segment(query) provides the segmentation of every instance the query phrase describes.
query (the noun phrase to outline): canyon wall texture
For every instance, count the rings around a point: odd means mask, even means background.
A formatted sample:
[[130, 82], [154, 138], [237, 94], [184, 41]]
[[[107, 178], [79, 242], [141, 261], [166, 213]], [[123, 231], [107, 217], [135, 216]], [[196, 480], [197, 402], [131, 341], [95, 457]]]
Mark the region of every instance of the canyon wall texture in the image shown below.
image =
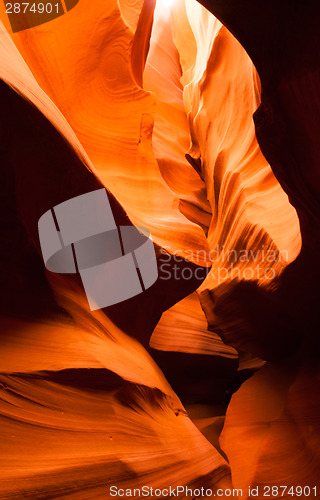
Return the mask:
[[[281, 498], [318, 497], [320, 460], [319, 345], [319, 160], [320, 107], [319, 90], [319, 4], [315, 1], [209, 0], [199, 3], [194, 0], [95, 0], [79, 0], [65, 14], [26, 29], [13, 30], [3, 2], [0, 6], [1, 258], [0, 317], [0, 499], [111, 499], [111, 486], [131, 491], [146, 486], [161, 490], [183, 486], [211, 491], [212, 496], [250, 498], [250, 488], [257, 488], [256, 498], [264, 498], [270, 486]], [[156, 282], [141, 294], [101, 309], [91, 310], [78, 273], [53, 273], [44, 267], [38, 230], [39, 217], [61, 203], [105, 187], [117, 228], [128, 225], [138, 237], [141, 227], [151, 232], [158, 272]], [[126, 276], [107, 284], [112, 288], [127, 287]], [[189, 498], [184, 490], [178, 498]]]

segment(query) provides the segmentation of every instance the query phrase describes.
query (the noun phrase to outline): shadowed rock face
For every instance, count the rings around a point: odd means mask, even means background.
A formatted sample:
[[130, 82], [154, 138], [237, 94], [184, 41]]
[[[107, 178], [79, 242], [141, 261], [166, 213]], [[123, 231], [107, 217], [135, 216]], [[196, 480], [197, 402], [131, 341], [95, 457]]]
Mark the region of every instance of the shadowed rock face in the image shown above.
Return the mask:
[[[308, 343], [312, 351], [317, 342], [318, 318], [317, 310], [319, 269], [317, 257], [319, 250], [319, 233], [318, 229], [319, 211], [319, 143], [318, 138], [319, 124], [319, 99], [318, 84], [320, 64], [318, 50], [320, 39], [315, 19], [320, 15], [318, 2], [282, 2], [280, 6], [274, 2], [212, 2], [205, 5], [224, 22], [240, 41], [253, 60], [260, 76], [262, 88], [261, 103], [254, 116], [258, 142], [276, 177], [287, 194], [299, 217], [302, 239], [302, 249], [298, 258], [282, 274], [271, 292], [267, 294], [258, 290], [254, 294], [251, 284], [240, 285], [238, 296], [238, 311], [243, 307], [248, 310], [243, 313], [255, 327], [250, 329], [253, 335], [259, 324], [262, 337], [267, 339], [267, 331], [272, 329], [279, 342], [283, 336], [283, 344], [294, 342]], [[269, 348], [275, 353], [275, 342], [271, 335]], [[218, 316], [223, 314], [218, 298], [216, 307]], [[267, 320], [260, 324], [258, 317], [268, 316]], [[244, 340], [240, 334], [238, 340], [233, 339], [233, 345]], [[256, 306], [250, 309], [250, 296]], [[232, 305], [221, 305], [227, 308]]]
[[[224, 339], [239, 347], [245, 343], [246, 333], [252, 350], [262, 356], [264, 348], [267, 359], [277, 355], [277, 344], [281, 354], [287, 353], [287, 345], [296, 346], [312, 336], [315, 342], [318, 321], [316, 308], [319, 267], [313, 264], [319, 249], [318, 222], [318, 191], [319, 187], [318, 168], [319, 156], [318, 133], [319, 127], [318, 112], [319, 94], [317, 88], [319, 65], [319, 57], [316, 49], [319, 45], [319, 35], [315, 20], [319, 11], [318, 3], [284, 2], [280, 5], [275, 2], [218, 2], [203, 3], [206, 7], [224, 23], [243, 45], [257, 68], [262, 86], [261, 103], [254, 115], [255, 126], [258, 142], [276, 177], [287, 194], [299, 217], [303, 245], [299, 256], [272, 285], [270, 292], [254, 289], [254, 283], [240, 283], [238, 291], [232, 290], [228, 301], [226, 290], [213, 292], [212, 298], [214, 302], [213, 315], [208, 304], [209, 296], [203, 294], [203, 303], [210, 317], [209, 321], [213, 330], [222, 326]], [[225, 324], [235, 322], [238, 316], [237, 328], [233, 331]], [[261, 336], [261, 346], [253, 345], [259, 343], [257, 335]], [[227, 312], [233, 318], [230, 322], [226, 317]]]
[[[217, 293], [212, 299], [204, 297], [205, 309], [212, 329], [222, 324], [222, 337], [236, 347], [241, 345], [265, 358], [287, 357], [287, 361], [279, 362], [257, 375], [240, 390], [230, 406], [223, 438], [224, 448], [229, 456], [235, 484], [243, 486], [250, 484], [280, 484], [281, 480], [294, 485], [301, 484], [315, 485], [317, 481], [315, 471], [319, 463], [319, 455], [315, 449], [319, 435], [319, 405], [315, 403], [319, 376], [319, 317], [318, 312], [319, 284], [319, 162], [320, 158], [319, 141], [319, 32], [316, 21], [319, 17], [320, 10], [318, 2], [211, 2], [205, 4], [236, 36], [253, 60], [260, 76], [262, 89], [261, 103], [254, 116], [258, 142], [276, 177], [297, 211], [301, 228], [302, 248], [299, 257], [287, 267], [268, 293], [249, 283], [241, 284], [230, 292]], [[242, 437], [237, 433], [238, 445], [234, 445], [233, 434], [241, 423], [235, 421], [236, 415], [242, 420], [246, 414]], [[238, 318], [237, 325], [241, 324], [241, 328], [227, 327], [226, 316]], [[260, 422], [253, 441], [254, 422], [258, 418]], [[239, 465], [239, 457], [248, 457], [243, 466]], [[299, 458], [291, 454], [300, 449]], [[256, 447], [262, 445], [258, 452]]]
[[[264, 498], [265, 487], [288, 485], [284, 498], [291, 498], [289, 487], [317, 487], [319, 464], [319, 273], [319, 56], [319, 2], [226, 0], [199, 3], [182, 0], [169, 7], [159, 2], [96, 1], [82, 0], [69, 12], [38, 27], [11, 34], [8, 17], [0, 10], [3, 32], [0, 40], [1, 236], [0, 428], [1, 442], [0, 498], [109, 498], [111, 484], [123, 488], [185, 486], [210, 489], [241, 488], [246, 499], [249, 486], [259, 488], [258, 498]], [[152, 233], [159, 272], [158, 280], [144, 293], [102, 310], [90, 311], [79, 275], [50, 273], [42, 262], [38, 233], [38, 218], [57, 204], [105, 186], [116, 225], [143, 226]]]
[[[5, 232], [3, 246], [7, 248], [7, 254], [4, 266], [8, 275], [6, 286], [2, 290], [8, 306], [15, 307], [12, 313], [21, 314], [20, 305], [15, 302], [16, 287], [21, 295], [21, 304], [27, 317], [38, 312], [41, 317], [44, 312], [37, 302], [47, 296], [48, 307], [55, 311], [56, 305], [48, 282], [44, 275], [42, 259], [37, 258], [40, 251], [38, 231], [38, 221], [43, 213], [61, 202], [102, 187], [101, 183], [95, 175], [86, 168], [72, 149], [42, 114], [31, 104], [21, 98], [2, 81], [1, 90], [1, 100], [3, 112], [3, 128], [5, 132], [3, 161], [3, 176], [9, 178], [10, 188], [5, 193], [6, 197], [3, 209], [4, 221], [8, 227], [8, 211], [12, 218], [10, 231], [15, 239], [8, 248]], [[148, 345], [150, 336], [163, 311], [197, 288], [205, 278], [207, 271], [204, 267], [201, 279], [195, 278], [186, 283], [172, 279], [163, 281], [161, 271], [161, 248], [155, 249], [158, 256], [160, 273], [157, 282], [140, 297], [136, 297], [105, 309], [105, 313], [124, 331]], [[120, 226], [132, 225], [126, 213], [110, 192], [109, 197], [116, 224]], [[26, 273], [24, 291], [9, 277], [12, 271], [16, 272], [21, 281]], [[192, 277], [197, 266], [191, 262], [181, 259], [180, 269], [188, 268]], [[79, 293], [85, 294], [80, 280], [75, 276], [69, 278], [72, 286], [79, 288]], [[30, 294], [28, 284], [33, 282], [32, 276], [40, 282], [33, 286], [35, 294]], [[15, 270], [17, 254], [23, 260], [19, 273]], [[49, 273], [51, 280], [55, 278], [54, 273]], [[12, 265], [8, 268], [13, 251]], [[21, 246], [16, 245], [19, 238]], [[19, 148], [15, 148], [14, 144], [19, 144]], [[32, 266], [30, 270], [29, 258]]]

